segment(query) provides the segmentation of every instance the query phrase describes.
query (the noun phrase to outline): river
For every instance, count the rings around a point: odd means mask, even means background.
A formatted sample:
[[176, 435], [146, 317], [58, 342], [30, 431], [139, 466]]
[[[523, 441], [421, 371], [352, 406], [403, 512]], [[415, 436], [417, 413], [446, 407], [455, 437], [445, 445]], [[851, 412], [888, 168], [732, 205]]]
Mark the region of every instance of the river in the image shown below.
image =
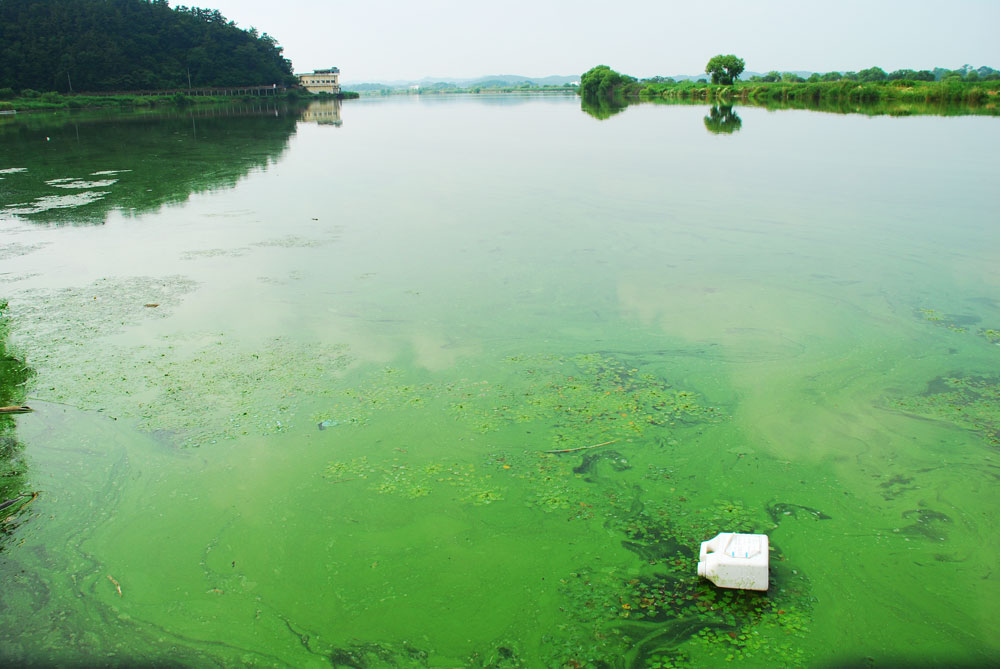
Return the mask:
[[[31, 368], [30, 381], [6, 369], [6, 393], [35, 412], [2, 417], [3, 501], [24, 495], [6, 510], [0, 537], [0, 660], [3, 664], [380, 667], [572, 667], [981, 665], [1000, 661], [997, 451], [1000, 439], [1000, 228], [995, 199], [1000, 124], [988, 116], [878, 116], [699, 105], [637, 105], [599, 121], [573, 96], [403, 96], [314, 103], [307, 111], [262, 103], [139, 113], [21, 114], [0, 119], [0, 289], [9, 355]], [[772, 547], [768, 593], [720, 590], [696, 576], [700, 542], [726, 531], [768, 534]]]

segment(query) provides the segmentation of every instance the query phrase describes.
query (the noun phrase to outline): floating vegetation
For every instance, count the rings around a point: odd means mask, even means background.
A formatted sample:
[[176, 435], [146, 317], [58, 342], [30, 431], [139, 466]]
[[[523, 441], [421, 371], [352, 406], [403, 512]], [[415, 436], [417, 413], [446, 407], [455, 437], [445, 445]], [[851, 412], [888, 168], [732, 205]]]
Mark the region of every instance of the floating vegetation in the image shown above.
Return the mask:
[[597, 353], [575, 356], [571, 358], [543, 357], [533, 360], [510, 358], [507, 362], [524, 367], [519, 376], [527, 386], [504, 394], [497, 406], [479, 410], [480, 423], [484, 430], [495, 429], [497, 423], [525, 422], [548, 418], [555, 421], [552, 439], [555, 444], [604, 442], [621, 436], [642, 437], [652, 428], [668, 428], [718, 420], [723, 416], [718, 408], [702, 404], [695, 393], [674, 387], [661, 378], [638, 370], [613, 357]]
[[[586, 569], [560, 579], [561, 591], [582, 638], [605, 640], [586, 649], [615, 667], [709, 666], [725, 660], [752, 660], [783, 666], [805, 665], [807, 659], [796, 641], [806, 635], [811, 617], [810, 584], [805, 577], [781, 564], [781, 553], [772, 545], [772, 584], [769, 593], [719, 589], [695, 576], [697, 557], [692, 548], [722, 525], [734, 531], [752, 532], [764, 522], [760, 514], [729, 500], [720, 500], [705, 510], [686, 510], [680, 500], [642, 504], [637, 497], [617, 500], [620, 512], [628, 505], [629, 512], [611, 515], [606, 525], [624, 535], [623, 545], [644, 559], [640, 573], [626, 576], [616, 572]], [[614, 657], [625, 657], [624, 665], [614, 664]]]
[[510, 357], [505, 362], [513, 367], [514, 377], [505, 384], [483, 381], [413, 384], [401, 382], [399, 370], [385, 368], [367, 384], [343, 391], [341, 402], [327, 413], [317, 416], [317, 422], [345, 415], [353, 416], [364, 422], [377, 412], [400, 408], [425, 406], [432, 400], [445, 400], [453, 417], [479, 433], [490, 433], [519, 424], [544, 424], [550, 441], [557, 446], [588, 446], [622, 438], [641, 439], [654, 429], [660, 434], [667, 430], [722, 420], [724, 414], [719, 408], [704, 404], [695, 392], [676, 388], [661, 378], [638, 370], [615, 358], [602, 354], [571, 356]]
[[320, 644], [319, 640], [296, 631], [290, 622], [286, 621], [289, 630], [301, 638], [303, 644], [315, 655], [321, 656], [328, 664], [336, 669], [373, 669], [378, 667], [408, 669], [431, 666], [428, 661], [428, 653], [405, 642], [396, 645], [384, 643], [359, 642], [319, 652], [311, 648], [311, 644]]
[[986, 339], [989, 343], [994, 344], [1000, 345], [1000, 330], [996, 329], [981, 329], [978, 334]]
[[[86, 286], [52, 290], [36, 290], [28, 292], [11, 304], [15, 328], [12, 334], [25, 340], [26, 346], [36, 342], [45, 342], [44, 351], [31, 351], [33, 359], [43, 358], [51, 351], [61, 346], [79, 346], [94, 347], [93, 339], [119, 333], [128, 325], [134, 325], [144, 320], [168, 317], [168, 308], [178, 305], [183, 295], [195, 289], [198, 283], [181, 276], [158, 277], [104, 278]], [[143, 307], [149, 303], [158, 303], [162, 308], [154, 310]]]
[[[933, 309], [921, 308], [915, 311], [923, 320], [957, 333], [965, 333], [970, 331], [969, 326], [979, 322], [979, 318], [975, 316], [964, 316], [948, 314], [943, 314]], [[1000, 329], [994, 328], [979, 328], [975, 334], [985, 339], [988, 343], [1000, 345]]]
[[968, 328], [958, 324], [956, 321], [961, 319], [953, 316], [943, 314], [933, 309], [925, 308], [919, 308], [916, 313], [926, 321], [947, 329], [957, 333], [963, 333], [968, 331]]
[[342, 391], [340, 402], [328, 412], [314, 416], [318, 425], [364, 427], [395, 412], [445, 407], [465, 429], [490, 434], [493, 440], [542, 439], [568, 448], [546, 452], [543, 448], [494, 450], [478, 462], [421, 462], [404, 450], [381, 463], [368, 456], [329, 463], [324, 474], [330, 482], [365, 486], [375, 493], [411, 499], [444, 494], [465, 505], [516, 504], [547, 514], [561, 514], [569, 521], [599, 522], [636, 558], [628, 572], [589, 565], [560, 579], [561, 610], [567, 617], [564, 625], [543, 637], [544, 666], [643, 667], [687, 666], [745, 658], [788, 666], [807, 662], [796, 639], [805, 635], [811, 615], [808, 580], [784, 566], [771, 570], [775, 579], [769, 594], [722, 590], [696, 577], [697, 545], [720, 530], [757, 533], [787, 511], [820, 520], [828, 517], [816, 509], [787, 503], [753, 510], [734, 500], [719, 500], [702, 509], [664, 490], [673, 476], [672, 468], [648, 463], [644, 469], [633, 468], [633, 450], [676, 446], [686, 427], [714, 423], [724, 416], [718, 408], [706, 405], [697, 395], [604, 354], [567, 357], [508, 358], [504, 383], [478, 380], [439, 384], [404, 382], [400, 371], [386, 367], [369, 383]]
[[0, 260], [4, 260], [26, 255], [44, 247], [44, 243], [23, 244], [21, 243], [9, 243], [0, 245]]
[[275, 248], [310, 248], [322, 246], [325, 242], [323, 240], [313, 239], [293, 235], [289, 235], [284, 237], [265, 240], [254, 243], [253, 246]]
[[1000, 446], [1000, 377], [969, 376], [939, 377], [930, 382], [926, 391], [920, 395], [893, 400], [891, 404], [894, 408], [923, 417], [946, 421], [978, 433], [992, 446]]
[[180, 256], [184, 260], [192, 260], [198, 258], [235, 257], [239, 257], [247, 254], [250, 250], [245, 247], [238, 247], [229, 249], [219, 248], [194, 250], [185, 252]]
[[[1000, 446], [1000, 377], [970, 374], [954, 374], [950, 376], [940, 376], [929, 382], [927, 388], [923, 393], [909, 397], [891, 399], [889, 403], [894, 408], [926, 418], [945, 421], [978, 433], [992, 446]], [[965, 326], [980, 321], [976, 316], [964, 316], [944, 315], [932, 309], [919, 309], [918, 313], [926, 320], [956, 332], [969, 332]], [[993, 328], [980, 328], [975, 334], [990, 344], [1000, 345], [1000, 330]]]
[[353, 481], [368, 482], [371, 490], [379, 494], [391, 494], [413, 499], [434, 494], [451, 494], [456, 501], [481, 506], [503, 501], [518, 501], [526, 506], [548, 511], [572, 510], [567, 520], [592, 517], [588, 510], [600, 502], [599, 495], [573, 472], [572, 462], [539, 452], [526, 451], [518, 453], [499, 452], [488, 455], [480, 465], [456, 462], [431, 462], [422, 464], [400, 457], [376, 465], [366, 456], [348, 461], [335, 461], [328, 464], [323, 475], [333, 483]]
[[783, 519], [788, 517], [799, 518], [804, 518], [812, 520], [827, 520], [832, 518], [819, 510], [811, 507], [794, 504], [784, 503], [775, 503], [768, 506], [767, 511], [773, 523], [777, 526]]
[[36, 397], [103, 412], [116, 418], [133, 418], [144, 430], [172, 432], [184, 447], [250, 434], [269, 434], [289, 429], [296, 416], [297, 398], [323, 395], [350, 361], [343, 346], [272, 338], [250, 348], [219, 333], [192, 333], [164, 336], [146, 346], [131, 348], [99, 342], [147, 320], [167, 317], [185, 294], [198, 284], [183, 277], [137, 278], [105, 279], [82, 288], [30, 292], [12, 306], [16, 337], [24, 344], [30, 363], [39, 370]]
[[903, 512], [902, 519], [910, 524], [892, 530], [894, 532], [935, 541], [945, 541], [947, 537], [947, 529], [953, 520], [946, 514], [928, 509], [914, 509]]

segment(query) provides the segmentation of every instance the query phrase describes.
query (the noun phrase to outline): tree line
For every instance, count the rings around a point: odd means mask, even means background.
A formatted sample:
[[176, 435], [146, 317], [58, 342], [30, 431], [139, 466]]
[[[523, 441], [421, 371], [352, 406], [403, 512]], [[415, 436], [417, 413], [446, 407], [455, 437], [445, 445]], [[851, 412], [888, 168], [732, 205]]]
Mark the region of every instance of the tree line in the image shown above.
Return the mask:
[[291, 62], [284, 57], [276, 39], [255, 29], [243, 30], [216, 10], [182, 6], [171, 8], [166, 0], [0, 0], [0, 89], [70, 92], [90, 92], [295, 83]]
[[874, 67], [858, 72], [813, 74], [807, 79], [793, 73], [770, 72], [766, 75], [754, 75], [744, 82], [739, 79], [745, 68], [745, 60], [731, 54], [715, 56], [707, 62], [705, 72], [712, 80], [682, 81], [660, 76], [642, 79], [620, 73], [605, 65], [596, 66], [582, 75], [579, 89], [586, 111], [603, 118], [617, 111], [631, 101], [655, 97], [742, 99], [757, 101], [774, 100], [835, 100], [855, 102], [916, 101], [977, 104], [1000, 89], [1000, 72], [985, 66], [975, 69], [968, 65], [956, 70], [937, 69], [918, 71], [905, 69], [887, 73], [881, 68]]
[[851, 71], [842, 73], [836, 71], [824, 73], [812, 73], [807, 79], [793, 72], [771, 71], [764, 75], [752, 75], [748, 81], [771, 83], [811, 83], [845, 81], [855, 81], [863, 83], [891, 81], [919, 81], [972, 82], [1000, 80], [1000, 71], [987, 66], [975, 68], [968, 64], [956, 70], [950, 70], [938, 67], [931, 70], [898, 69], [889, 73], [877, 66], [856, 72]]

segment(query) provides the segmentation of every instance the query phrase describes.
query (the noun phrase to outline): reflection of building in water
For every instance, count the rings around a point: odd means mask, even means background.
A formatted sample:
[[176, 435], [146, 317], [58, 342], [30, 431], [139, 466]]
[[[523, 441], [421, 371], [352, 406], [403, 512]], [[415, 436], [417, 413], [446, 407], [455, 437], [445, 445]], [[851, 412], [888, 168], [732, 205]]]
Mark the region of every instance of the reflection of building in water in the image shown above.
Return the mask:
[[341, 101], [336, 99], [331, 100], [327, 100], [311, 102], [307, 108], [302, 113], [301, 120], [326, 125], [341, 126], [342, 122], [341, 117]]
[[297, 75], [301, 86], [302, 86], [312, 93], [318, 93], [322, 92], [334, 94], [339, 94], [341, 91], [339, 83], [339, 68], [335, 67], [317, 70], [311, 73]]

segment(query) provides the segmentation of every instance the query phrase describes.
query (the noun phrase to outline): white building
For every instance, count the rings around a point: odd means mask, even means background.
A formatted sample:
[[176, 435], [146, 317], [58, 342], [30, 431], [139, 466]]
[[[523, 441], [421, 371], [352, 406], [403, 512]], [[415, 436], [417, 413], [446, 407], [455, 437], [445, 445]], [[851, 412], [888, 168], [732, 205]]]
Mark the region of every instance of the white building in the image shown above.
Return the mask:
[[333, 94], [339, 94], [341, 91], [339, 81], [339, 68], [335, 67], [317, 70], [311, 73], [297, 75], [300, 85], [312, 93], [318, 93], [323, 92]]

